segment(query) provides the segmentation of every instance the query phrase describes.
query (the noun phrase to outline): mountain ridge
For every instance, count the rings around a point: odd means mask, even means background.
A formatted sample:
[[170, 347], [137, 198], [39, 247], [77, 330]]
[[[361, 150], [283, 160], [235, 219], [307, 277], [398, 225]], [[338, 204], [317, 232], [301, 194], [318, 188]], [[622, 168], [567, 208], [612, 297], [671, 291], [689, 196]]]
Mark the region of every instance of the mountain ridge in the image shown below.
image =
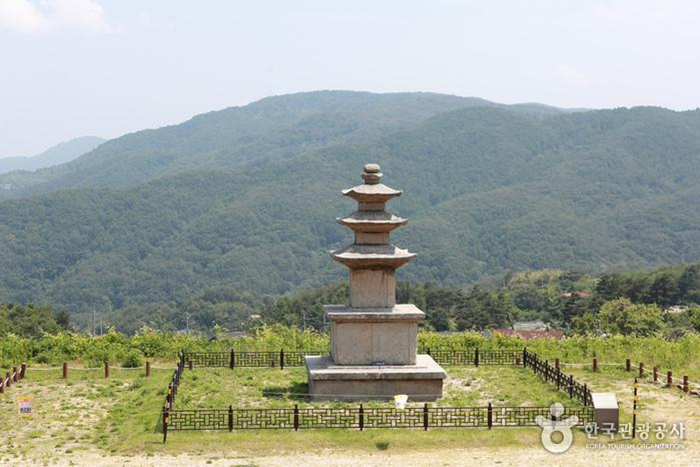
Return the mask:
[[94, 136], [82, 136], [63, 142], [57, 144], [34, 156], [12, 156], [0, 158], [0, 175], [6, 173], [14, 171], [32, 171], [69, 162], [82, 155], [90, 151], [107, 140], [103, 138]]
[[416, 125], [436, 114], [465, 107], [509, 108], [516, 112], [551, 115], [557, 108], [532, 104], [504, 105], [473, 97], [463, 97], [432, 93], [398, 93], [380, 94], [352, 91], [316, 91], [265, 98], [245, 106], [231, 107], [198, 115], [182, 123], [128, 134], [106, 142], [96, 149], [69, 163], [29, 174], [19, 173], [0, 177], [0, 184], [11, 187], [0, 192], [0, 200], [18, 198], [70, 188], [132, 186], [162, 176], [206, 168], [216, 170], [239, 170], [293, 157], [324, 146], [366, 138]]
[[676, 112], [651, 107], [566, 113], [542, 116], [496, 106], [473, 106], [438, 113], [415, 124], [378, 132], [372, 136], [317, 146], [289, 158], [236, 170], [200, 170], [171, 174], [129, 187], [67, 190], [0, 203], [0, 277], [0, 300], [56, 304], [81, 312], [93, 306], [120, 309], [128, 305], [185, 299], [217, 285], [273, 295], [331, 283], [345, 276], [346, 271], [329, 260], [328, 251], [351, 242], [351, 235], [334, 221], [354, 209], [339, 191], [357, 184], [363, 163], [381, 163], [387, 185], [404, 190], [405, 195], [389, 203], [389, 210], [411, 220], [395, 234], [395, 244], [418, 253], [418, 259], [398, 272], [401, 279], [464, 286], [487, 276], [522, 270], [561, 267], [597, 272], [700, 260], [700, 187], [691, 175], [700, 169], [700, 111]]

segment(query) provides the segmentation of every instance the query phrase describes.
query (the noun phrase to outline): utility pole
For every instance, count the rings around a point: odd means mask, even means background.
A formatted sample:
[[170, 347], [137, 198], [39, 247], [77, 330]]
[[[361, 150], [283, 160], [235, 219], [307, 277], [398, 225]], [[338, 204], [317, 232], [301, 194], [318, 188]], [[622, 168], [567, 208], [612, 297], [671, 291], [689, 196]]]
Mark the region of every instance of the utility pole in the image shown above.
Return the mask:
[[93, 336], [97, 335], [96, 334], [96, 311], [94, 305], [93, 307]]

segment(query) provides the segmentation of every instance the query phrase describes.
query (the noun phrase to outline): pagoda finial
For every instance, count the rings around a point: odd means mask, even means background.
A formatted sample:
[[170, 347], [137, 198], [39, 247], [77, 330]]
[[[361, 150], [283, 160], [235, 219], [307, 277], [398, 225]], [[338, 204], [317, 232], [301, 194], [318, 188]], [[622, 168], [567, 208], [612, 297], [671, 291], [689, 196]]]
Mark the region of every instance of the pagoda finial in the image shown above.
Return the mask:
[[379, 165], [375, 163], [369, 163], [364, 166], [364, 172], [362, 175], [365, 184], [372, 185], [378, 184], [383, 175], [381, 172], [381, 169]]

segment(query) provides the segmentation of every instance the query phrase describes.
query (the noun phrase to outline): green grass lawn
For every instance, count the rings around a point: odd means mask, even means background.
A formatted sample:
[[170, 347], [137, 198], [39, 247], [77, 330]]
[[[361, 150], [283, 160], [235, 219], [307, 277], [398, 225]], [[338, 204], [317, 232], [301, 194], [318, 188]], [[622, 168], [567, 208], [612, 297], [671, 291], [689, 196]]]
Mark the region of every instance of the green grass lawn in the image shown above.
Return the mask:
[[[226, 408], [230, 404], [237, 408], [291, 408], [295, 403], [300, 406], [355, 407], [359, 403], [327, 402], [310, 402], [307, 396], [307, 376], [304, 368], [272, 369], [196, 369], [184, 371], [176, 401], [176, 409], [213, 408]], [[560, 402], [566, 405], [581, 405], [576, 401], [572, 401], [564, 392], [557, 392], [555, 388], [538, 377], [531, 370], [516, 366], [482, 366], [478, 368], [470, 367], [447, 367], [448, 377], [444, 383], [444, 397], [432, 405], [458, 407], [483, 407], [490, 403], [502, 406], [547, 406], [554, 402]], [[363, 403], [367, 407], [392, 405], [392, 400]]]

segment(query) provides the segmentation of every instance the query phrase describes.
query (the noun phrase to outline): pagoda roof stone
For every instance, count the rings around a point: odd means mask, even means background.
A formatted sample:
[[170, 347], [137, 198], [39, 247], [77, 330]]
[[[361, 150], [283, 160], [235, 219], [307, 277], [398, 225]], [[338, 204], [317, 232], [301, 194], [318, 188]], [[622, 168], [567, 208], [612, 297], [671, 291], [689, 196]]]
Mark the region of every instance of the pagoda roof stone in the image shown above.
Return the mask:
[[353, 268], [397, 268], [416, 258], [416, 254], [412, 253], [407, 250], [399, 248], [393, 245], [364, 245], [352, 244], [342, 249], [331, 252], [331, 257], [335, 260], [348, 267]]
[[342, 190], [343, 195], [348, 196], [359, 202], [371, 202], [375, 203], [380, 202], [385, 202], [402, 194], [401, 190], [396, 190], [380, 183], [376, 184], [363, 184], [348, 189]]
[[341, 218], [337, 218], [337, 222], [354, 230], [369, 232], [388, 232], [406, 224], [408, 220], [394, 215], [385, 211], [356, 211], [348, 216]]

